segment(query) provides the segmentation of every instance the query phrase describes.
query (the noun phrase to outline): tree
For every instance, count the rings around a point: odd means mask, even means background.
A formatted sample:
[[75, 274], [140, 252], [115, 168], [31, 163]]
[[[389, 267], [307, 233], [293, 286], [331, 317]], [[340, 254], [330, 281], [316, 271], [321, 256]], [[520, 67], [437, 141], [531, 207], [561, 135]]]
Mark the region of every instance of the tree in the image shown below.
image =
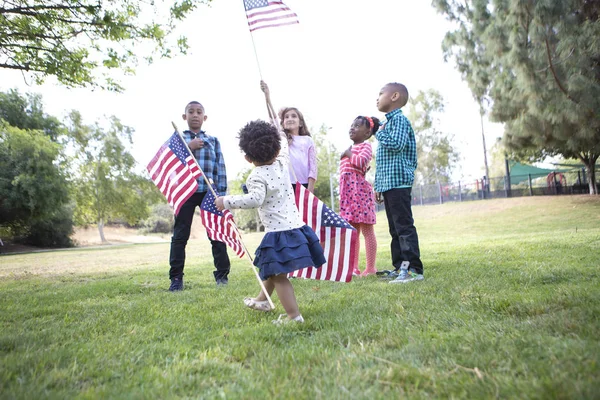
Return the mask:
[[459, 155], [452, 145], [452, 136], [439, 130], [439, 121], [437, 116], [444, 112], [444, 103], [441, 94], [433, 89], [425, 92], [420, 91], [412, 98], [407, 115], [413, 126], [415, 133], [417, 145], [418, 168], [415, 173], [417, 180], [423, 184], [437, 184], [450, 182], [452, 170], [458, 161]]
[[335, 198], [338, 193], [339, 181], [338, 176], [339, 170], [340, 155], [341, 151], [337, 150], [333, 144], [327, 138], [328, 130], [327, 126], [322, 125], [317, 133], [313, 135], [317, 156], [318, 163], [317, 180], [315, 184], [314, 193], [317, 197], [331, 208], [335, 210]]
[[64, 131], [63, 124], [55, 117], [47, 115], [43, 109], [42, 97], [38, 94], [33, 94], [29, 93], [23, 96], [18, 90], [11, 89], [6, 93], [0, 91], [0, 118], [5, 120], [10, 126], [17, 127], [24, 130], [38, 130], [42, 131], [52, 140], [56, 142], [58, 138]]
[[83, 125], [80, 114], [74, 110], [70, 115], [71, 125], [69, 129], [70, 144], [75, 155], [71, 161], [73, 194], [76, 204], [75, 212], [76, 222], [82, 224], [96, 223], [102, 242], [106, 241], [103, 230], [105, 222], [121, 217], [133, 225], [146, 218], [149, 213], [149, 204], [155, 203], [158, 198], [147, 193], [153, 193], [150, 188], [151, 184], [148, 180], [134, 172], [135, 160], [128, 151], [126, 143], [132, 144], [132, 128], [125, 126], [114, 116], [107, 121], [109, 125], [106, 129], [98, 123], [91, 126]]
[[23, 130], [12, 126], [0, 119], [0, 220], [2, 225], [9, 227], [13, 235], [38, 246], [71, 246], [70, 236], [72, 232], [72, 217], [68, 207], [68, 184], [63, 173], [55, 163], [60, 151], [60, 146], [39, 130]]
[[469, 47], [464, 40], [453, 43], [464, 57], [464, 64], [469, 76], [475, 76], [475, 71], [469, 70], [469, 61], [477, 62], [477, 58], [467, 50], [473, 47], [479, 50], [477, 54], [490, 66], [489, 95], [492, 100], [491, 119], [505, 123], [504, 143], [507, 148], [518, 156], [524, 152], [579, 158], [585, 165], [590, 179], [590, 194], [597, 194], [595, 164], [600, 155], [600, 47], [597, 39], [600, 35], [600, 2], [589, 0], [549, 0], [545, 1], [473, 0], [468, 1], [434, 0], [434, 4], [450, 20], [459, 23], [459, 29], [449, 35], [459, 36], [462, 31], [468, 32], [474, 44]]
[[445, 62], [452, 57], [462, 77], [467, 83], [479, 107], [485, 171], [486, 177], [490, 178], [487, 147], [484, 128], [483, 119], [487, 112], [491, 101], [489, 94], [494, 65], [491, 58], [487, 54], [486, 49], [480, 38], [484, 34], [490, 18], [490, 14], [485, 3], [475, 1], [472, 5], [468, 3], [451, 3], [453, 7], [445, 0], [433, 0], [433, 4], [452, 21], [458, 24], [458, 29], [445, 35], [442, 45]]
[[[107, 74], [109, 70], [120, 69], [127, 73], [133, 73], [140, 57], [151, 63], [153, 55], [171, 57], [175, 48], [182, 53], [186, 53], [187, 41], [185, 37], [178, 38], [175, 43], [168, 42], [168, 38], [178, 22], [182, 20], [201, 3], [208, 3], [212, 0], [182, 0], [174, 2], [169, 9], [162, 9], [169, 3], [157, 2], [143, 2], [131, 0], [108, 1], [88, 0], [14, 0], [0, 5], [0, 67], [33, 73], [38, 85], [48, 76], [54, 76], [67, 87], [96, 86], [111, 90], [121, 91], [122, 87]], [[93, 73], [101, 69], [104, 73], [103, 83], [99, 85]], [[153, 17], [159, 21], [155, 23]]]
[[[231, 211], [233, 212], [236, 224], [240, 229], [251, 230], [258, 232], [263, 228], [258, 213], [258, 209], [236, 209]], [[235, 180], [228, 182], [228, 193], [234, 195], [239, 195], [243, 193], [242, 185], [244, 185], [253, 168], [247, 168], [239, 172]]]

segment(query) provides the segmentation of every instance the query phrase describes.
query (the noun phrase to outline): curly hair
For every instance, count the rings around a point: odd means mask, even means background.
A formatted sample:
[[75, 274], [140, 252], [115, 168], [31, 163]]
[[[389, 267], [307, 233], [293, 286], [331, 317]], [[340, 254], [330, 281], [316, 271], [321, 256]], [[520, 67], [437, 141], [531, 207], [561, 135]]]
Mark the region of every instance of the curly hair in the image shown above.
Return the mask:
[[370, 122], [366, 116], [359, 116], [354, 120], [358, 120], [361, 121], [361, 124], [367, 127], [370, 127], [370, 133], [369, 137], [376, 133], [381, 125], [379, 119], [375, 117], [369, 117], [373, 123], [373, 126], [370, 126]]
[[278, 154], [281, 148], [280, 141], [280, 135], [276, 127], [269, 123], [260, 120], [256, 120], [248, 123], [240, 130], [238, 135], [240, 148], [252, 162], [264, 163], [273, 160]]

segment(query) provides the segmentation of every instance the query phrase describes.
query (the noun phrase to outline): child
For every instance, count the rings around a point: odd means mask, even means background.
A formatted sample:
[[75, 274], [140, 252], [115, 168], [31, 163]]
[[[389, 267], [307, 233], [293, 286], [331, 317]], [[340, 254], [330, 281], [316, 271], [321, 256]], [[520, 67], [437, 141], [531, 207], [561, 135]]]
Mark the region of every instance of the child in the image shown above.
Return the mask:
[[375, 135], [379, 143], [376, 152], [376, 171], [374, 188], [376, 193], [376, 200], [380, 203], [384, 201], [389, 230], [392, 237], [391, 246], [392, 263], [396, 271], [400, 270], [399, 275], [389, 283], [404, 283], [424, 279], [419, 247], [417, 231], [414, 225], [411, 207], [411, 192], [414, 179], [414, 172], [417, 167], [417, 153], [415, 136], [410, 121], [403, 115], [401, 108], [408, 102], [408, 92], [405, 86], [399, 83], [388, 83], [380, 90], [377, 105], [379, 111], [386, 113], [386, 121], [381, 129]]
[[[305, 322], [299, 311], [293, 287], [286, 275], [290, 272], [310, 266], [319, 267], [326, 262], [319, 240], [315, 233], [303, 222], [296, 206], [288, 171], [289, 156], [287, 140], [273, 125], [263, 121], [254, 121], [247, 124], [239, 133], [240, 147], [245, 154], [245, 159], [256, 166], [246, 180], [247, 194], [223, 196], [216, 199], [216, 205], [219, 210], [242, 208], [258, 208], [260, 218], [266, 233], [255, 254], [254, 265], [260, 269], [259, 274], [269, 295], [275, 290], [286, 312], [275, 323], [294, 321]], [[272, 310], [262, 290], [256, 298], [245, 298], [244, 303], [250, 308], [262, 311]]]
[[317, 177], [317, 166], [315, 146], [302, 114], [297, 108], [291, 107], [281, 109], [279, 113], [281, 124], [288, 139], [289, 144], [290, 172], [290, 178], [295, 188], [296, 180], [307, 188], [310, 192], [314, 192], [314, 188]]
[[[364, 178], [373, 155], [371, 145], [367, 141], [378, 129], [380, 125], [379, 120], [374, 117], [359, 116], [354, 121], [349, 131], [350, 139], [355, 143], [343, 152], [340, 159], [340, 216], [348, 221], [357, 231], [358, 236], [362, 232], [365, 239], [366, 253], [366, 268], [361, 275], [360, 270], [354, 271], [354, 275], [366, 276], [377, 273], [375, 266], [377, 247], [377, 242], [373, 227], [376, 222], [375, 205], [375, 196], [372, 185]], [[356, 243], [358, 247], [355, 252], [356, 265], [358, 265], [358, 260], [360, 248], [360, 238]]]
[[[195, 100], [187, 104], [182, 118], [187, 122], [189, 130], [183, 131], [183, 136], [207, 178], [212, 179], [218, 192], [224, 194], [227, 190], [227, 181], [225, 164], [219, 141], [216, 137], [207, 135], [202, 129], [203, 122], [207, 119], [203, 105]], [[198, 189], [183, 205], [175, 218], [170, 253], [170, 267], [169, 276], [171, 280], [170, 291], [183, 291], [183, 272], [185, 261], [185, 250], [190, 233], [195, 208], [200, 206], [205, 195], [209, 189], [203, 177], [197, 179]], [[214, 276], [218, 286], [228, 284], [228, 275], [230, 271], [230, 262], [225, 243], [211, 240], [212, 251], [215, 267]]]

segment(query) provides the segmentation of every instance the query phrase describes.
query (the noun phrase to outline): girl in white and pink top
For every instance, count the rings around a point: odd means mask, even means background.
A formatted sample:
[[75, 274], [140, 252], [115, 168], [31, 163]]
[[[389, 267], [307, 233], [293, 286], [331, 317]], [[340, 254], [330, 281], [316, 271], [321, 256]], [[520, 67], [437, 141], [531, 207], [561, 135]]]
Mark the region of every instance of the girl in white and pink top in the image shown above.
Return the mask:
[[290, 162], [290, 180], [295, 185], [296, 181], [305, 186], [309, 191], [314, 192], [314, 188], [317, 177], [317, 163], [315, 146], [302, 114], [297, 108], [291, 107], [283, 108], [279, 113], [282, 127], [288, 137]]
[[354, 253], [357, 261], [355, 265], [358, 265], [358, 259], [360, 248], [360, 237], [361, 231], [365, 239], [366, 255], [366, 268], [361, 274], [360, 270], [354, 270], [355, 275], [367, 276], [377, 272], [375, 265], [376, 261], [377, 243], [373, 227], [376, 222], [375, 203], [375, 195], [372, 185], [365, 179], [372, 157], [372, 146], [366, 141], [379, 129], [379, 120], [374, 117], [367, 117], [359, 116], [354, 121], [349, 131], [349, 135], [354, 144], [342, 153], [340, 164], [340, 216], [348, 221], [351, 225], [357, 229], [359, 240], [355, 241], [358, 248]]

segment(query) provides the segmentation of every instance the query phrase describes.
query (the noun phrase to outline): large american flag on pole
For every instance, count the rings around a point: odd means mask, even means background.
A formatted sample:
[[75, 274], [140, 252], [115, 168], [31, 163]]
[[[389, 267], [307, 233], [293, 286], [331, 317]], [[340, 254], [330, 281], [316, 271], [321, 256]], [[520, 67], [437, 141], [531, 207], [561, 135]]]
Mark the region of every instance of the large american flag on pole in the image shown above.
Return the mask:
[[210, 189], [204, 197], [200, 207], [201, 213], [201, 219], [204, 226], [210, 239], [222, 242], [230, 246], [239, 257], [243, 257], [245, 253], [238, 230], [235, 224], [232, 213], [228, 210], [218, 211], [215, 202], [215, 198]]
[[297, 181], [295, 196], [298, 209], [304, 222], [311, 227], [319, 238], [327, 261], [324, 265], [317, 269], [310, 267], [292, 272], [289, 276], [311, 279], [350, 282], [352, 278], [352, 274], [357, 266], [355, 258], [357, 235], [357, 230], [327, 206]]
[[250, 32], [263, 28], [274, 27], [299, 23], [297, 15], [292, 11], [281, 1], [267, 0], [244, 0], [244, 4]]
[[152, 180], [159, 189], [174, 210], [175, 215], [177, 215], [183, 203], [193, 195], [198, 188], [197, 179], [202, 176], [202, 172], [177, 130], [159, 149], [146, 167]]

